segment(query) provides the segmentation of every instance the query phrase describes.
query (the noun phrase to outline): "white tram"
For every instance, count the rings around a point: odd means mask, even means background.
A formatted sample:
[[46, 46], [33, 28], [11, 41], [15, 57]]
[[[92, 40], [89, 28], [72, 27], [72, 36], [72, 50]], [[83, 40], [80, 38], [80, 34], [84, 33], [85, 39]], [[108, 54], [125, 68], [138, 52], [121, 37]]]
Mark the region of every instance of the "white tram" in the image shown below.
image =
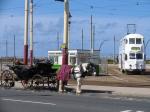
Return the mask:
[[145, 62], [144, 45], [144, 37], [140, 34], [129, 34], [127, 35], [120, 40], [119, 53], [119, 68], [122, 72], [127, 71], [131, 71], [129, 72], [136, 71], [145, 71]]

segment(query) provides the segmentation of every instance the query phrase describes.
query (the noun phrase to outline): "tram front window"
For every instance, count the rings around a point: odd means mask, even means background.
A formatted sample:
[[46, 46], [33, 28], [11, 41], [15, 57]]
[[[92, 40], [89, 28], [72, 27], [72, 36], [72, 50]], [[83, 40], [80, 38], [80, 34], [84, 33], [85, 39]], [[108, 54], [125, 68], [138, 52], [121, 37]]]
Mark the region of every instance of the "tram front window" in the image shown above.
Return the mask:
[[130, 38], [129, 40], [129, 44], [135, 44], [135, 38]]
[[130, 53], [129, 56], [130, 54], [130, 59], [135, 59], [135, 53]]
[[136, 59], [143, 59], [143, 55], [141, 53], [137, 53], [136, 55]]
[[141, 38], [136, 38], [136, 44], [142, 44], [142, 42]]

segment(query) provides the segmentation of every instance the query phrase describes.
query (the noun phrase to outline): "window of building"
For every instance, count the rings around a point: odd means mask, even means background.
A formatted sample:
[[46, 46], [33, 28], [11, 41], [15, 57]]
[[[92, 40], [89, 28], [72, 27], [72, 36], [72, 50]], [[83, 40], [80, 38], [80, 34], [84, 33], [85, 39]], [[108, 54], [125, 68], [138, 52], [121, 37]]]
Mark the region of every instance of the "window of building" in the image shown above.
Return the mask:
[[58, 64], [58, 56], [55, 56], [54, 59], [54, 63], [57, 64]]
[[130, 54], [130, 59], [135, 59], [135, 53], [130, 53], [129, 56]]
[[143, 54], [141, 53], [137, 53], [136, 55], [136, 59], [143, 59]]
[[142, 42], [141, 38], [136, 38], [136, 44], [142, 44]]
[[71, 65], [75, 65], [76, 63], [76, 57], [70, 57], [70, 63]]
[[49, 60], [53, 63], [54, 63], [54, 57], [53, 56], [49, 56]]
[[130, 38], [129, 40], [129, 44], [135, 44], [135, 38]]

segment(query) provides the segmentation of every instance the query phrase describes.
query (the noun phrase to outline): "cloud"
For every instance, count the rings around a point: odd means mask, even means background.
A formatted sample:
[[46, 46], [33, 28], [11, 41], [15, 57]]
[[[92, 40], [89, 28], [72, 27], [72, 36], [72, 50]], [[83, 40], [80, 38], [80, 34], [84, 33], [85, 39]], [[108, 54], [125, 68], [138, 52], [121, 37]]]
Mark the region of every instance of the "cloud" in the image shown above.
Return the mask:
[[45, 21], [44, 17], [43, 20], [37, 21], [34, 26], [35, 29], [34, 30], [35, 32], [41, 35], [48, 36], [56, 34], [58, 32], [62, 32], [63, 30], [63, 19], [61, 18], [57, 18], [57, 20], [53, 19], [54, 20], [50, 19], [52, 20], [47, 20]]
[[[132, 17], [128, 18], [119, 17], [115, 18], [101, 17], [94, 17], [93, 20], [94, 25], [95, 23], [96, 29], [96, 37], [95, 48], [98, 49], [99, 45], [102, 40], [108, 39], [109, 41], [104, 44], [103, 51], [104, 53], [109, 54], [113, 52], [112, 50], [108, 50], [113, 43], [113, 38], [115, 34], [117, 40], [121, 39], [124, 35], [126, 35], [127, 30], [126, 27], [127, 24], [132, 23], [137, 25], [137, 33], [143, 34], [148, 41], [150, 34], [149, 32], [150, 30], [149, 26], [150, 22], [150, 18], [136, 18]], [[36, 55], [43, 55], [47, 56], [47, 51], [51, 49], [52, 50], [56, 49], [57, 48], [56, 44], [56, 40], [57, 32], [61, 33], [61, 40], [60, 40], [62, 43], [63, 31], [63, 17], [59, 16], [36, 16], [34, 19], [34, 40], [39, 44], [35, 44], [36, 50]], [[17, 52], [22, 55], [23, 46], [24, 28], [24, 18], [23, 16], [19, 16], [17, 17], [12, 17], [14, 18], [9, 17], [5, 18], [3, 17], [1, 24], [0, 31], [0, 35], [4, 40], [6, 37], [11, 41], [9, 42], [13, 41], [13, 35], [15, 34], [17, 35], [16, 40], [17, 44], [21, 45], [20, 49]], [[71, 40], [70, 38], [71, 44], [71, 48], [76, 49], [76, 48], [80, 48], [81, 36], [81, 30], [83, 27], [84, 33], [84, 39], [85, 43], [84, 48], [88, 49], [90, 45], [90, 19], [91, 18], [83, 16], [85, 17], [79, 16], [81, 17], [75, 17], [71, 18], [71, 23], [72, 21], [71, 28]], [[10, 48], [14, 45], [12, 44], [14, 43], [10, 44]], [[79, 45], [76, 45], [78, 41]], [[13, 55], [13, 50], [12, 53], [9, 53]]]
[[99, 28], [106, 29], [107, 31], [107, 29], [116, 27], [118, 23], [114, 22], [110, 22], [112, 23], [100, 24], [99, 23]]
[[3, 38], [8, 38], [8, 37], [13, 35], [22, 36], [24, 32], [23, 33], [24, 30], [22, 26], [18, 25], [5, 25], [4, 27]]
[[108, 23], [98, 24], [97, 27], [99, 30], [96, 32], [101, 35], [102, 34], [104, 34], [108, 31], [106, 30], [111, 30], [113, 27], [113, 29], [117, 27], [118, 23], [116, 22], [110, 22], [112, 23]]

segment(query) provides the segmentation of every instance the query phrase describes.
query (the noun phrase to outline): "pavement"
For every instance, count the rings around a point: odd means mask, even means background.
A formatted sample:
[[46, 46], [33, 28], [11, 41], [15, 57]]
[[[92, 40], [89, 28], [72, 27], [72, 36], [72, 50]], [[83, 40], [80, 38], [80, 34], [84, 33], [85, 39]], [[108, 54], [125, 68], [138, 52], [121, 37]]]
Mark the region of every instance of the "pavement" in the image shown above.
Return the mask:
[[[83, 94], [86, 93], [97, 93], [101, 94], [103, 93], [120, 96], [124, 96], [137, 97], [150, 97], [150, 88], [141, 88], [137, 87], [139, 88], [133, 87], [119, 87], [109, 86], [105, 86], [89, 85], [82, 85], [82, 88]], [[12, 88], [16, 89], [24, 89], [20, 82], [16, 82], [15, 85], [16, 86]], [[76, 86], [75, 84], [69, 84], [66, 86], [68, 89], [75, 90]]]
[[[127, 87], [121, 87], [107, 86], [103, 86], [87, 85], [83, 85], [82, 88], [83, 91], [90, 91], [96, 93], [106, 93], [114, 95], [125, 96], [141, 97], [150, 97], [150, 89], [148, 88], [143, 88]], [[76, 89], [75, 88], [75, 85], [70, 85], [67, 87], [72, 88]]]

